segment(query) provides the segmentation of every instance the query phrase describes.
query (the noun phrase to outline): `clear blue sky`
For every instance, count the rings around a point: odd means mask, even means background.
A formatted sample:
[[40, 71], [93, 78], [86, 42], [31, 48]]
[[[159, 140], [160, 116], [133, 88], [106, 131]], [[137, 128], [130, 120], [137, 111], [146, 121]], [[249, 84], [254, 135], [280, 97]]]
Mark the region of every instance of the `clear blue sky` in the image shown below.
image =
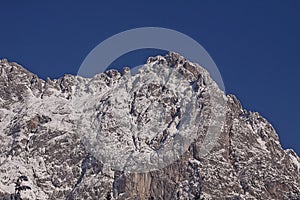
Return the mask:
[[[296, 0], [265, 0], [207, 1], [151, 1], [59, 1], [21, 1], [11, 0], [1, 2], [0, 20], [1, 24], [0, 33], [0, 56], [19, 63], [42, 78], [49, 77], [56, 78], [66, 73], [75, 74], [86, 55], [98, 44], [110, 36], [125, 30], [138, 27], [155, 26], [173, 29], [186, 34], [198, 41], [210, 54], [218, 66], [223, 78], [227, 92], [235, 94], [241, 101], [245, 108], [259, 112], [271, 122], [279, 134], [281, 142], [284, 148], [294, 148], [300, 155], [300, 94], [299, 90], [300, 76], [300, 1]], [[145, 51], [144, 53], [138, 52], [135, 59], [132, 55], [123, 60], [125, 65], [144, 61], [150, 52]]]

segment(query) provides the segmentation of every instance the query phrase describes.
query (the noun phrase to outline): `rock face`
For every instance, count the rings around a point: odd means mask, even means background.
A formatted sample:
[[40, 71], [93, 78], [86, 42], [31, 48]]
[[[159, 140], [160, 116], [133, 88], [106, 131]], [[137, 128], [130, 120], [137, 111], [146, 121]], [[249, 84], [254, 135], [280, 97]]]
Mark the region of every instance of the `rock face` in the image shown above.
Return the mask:
[[[122, 74], [113, 70], [88, 78], [68, 75], [56, 80], [42, 80], [19, 65], [2, 60], [0, 67], [0, 199], [300, 199], [300, 159], [293, 150], [283, 150], [273, 127], [258, 113], [245, 111], [236, 97], [232, 95], [225, 95], [212, 80], [207, 72], [197, 64], [193, 64], [174, 52], [164, 56], [151, 57], [137, 75], [131, 77], [129, 68], [125, 68]], [[178, 131], [182, 132], [187, 129], [193, 140], [182, 146], [184, 151], [176, 152], [175, 159], [165, 159], [171, 162], [164, 165], [136, 168], [134, 162], [139, 163], [147, 157], [158, 159], [151, 152], [157, 152], [164, 146], [175, 140]], [[222, 125], [218, 130], [220, 134], [209, 152], [203, 156], [203, 146], [211, 124], [215, 127]], [[224, 100], [225, 107], [211, 104], [213, 97]], [[183, 120], [189, 117], [200, 123], [190, 124]], [[219, 115], [223, 112], [225, 116], [223, 123], [218, 123]], [[112, 165], [111, 158], [118, 161], [116, 165]], [[165, 76], [171, 72], [177, 76]]]

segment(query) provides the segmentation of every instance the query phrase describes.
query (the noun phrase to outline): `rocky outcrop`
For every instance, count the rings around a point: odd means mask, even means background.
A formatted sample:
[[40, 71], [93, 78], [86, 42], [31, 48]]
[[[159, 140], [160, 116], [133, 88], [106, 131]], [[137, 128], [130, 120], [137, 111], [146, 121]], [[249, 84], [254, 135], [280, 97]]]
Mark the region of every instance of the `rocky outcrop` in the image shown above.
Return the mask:
[[[278, 136], [271, 124], [258, 113], [246, 111], [234, 95], [225, 95], [212, 80], [206, 70], [175, 53], [164, 56], [151, 57], [137, 75], [131, 77], [129, 68], [125, 68], [122, 73], [112, 70], [89, 79], [76, 76], [68, 75], [56, 80], [42, 80], [17, 64], [2, 60], [0, 67], [0, 199], [173, 199], [300, 199], [300, 159], [293, 150], [282, 150]], [[196, 132], [188, 132], [193, 139], [180, 154], [175, 151], [179, 157], [166, 165], [156, 165], [141, 171], [133, 165], [121, 163], [128, 160], [129, 151], [139, 156], [147, 156], [173, 141], [181, 126]], [[218, 130], [220, 134], [207, 154], [201, 154], [211, 124], [222, 127]], [[199, 116], [196, 127], [184, 126], [184, 116]], [[123, 152], [120, 157], [121, 165], [111, 165], [109, 158], [114, 158], [114, 152]], [[211, 103], [213, 98], [224, 99], [225, 106]], [[219, 115], [223, 111], [225, 115], [224, 122], [217, 124]], [[105, 135], [106, 143], [91, 140], [92, 136], [101, 139]], [[100, 157], [102, 149], [106, 149], [111, 157]], [[25, 176], [27, 180], [16, 184], [19, 179]], [[156, 123], [162, 115], [161, 124]], [[104, 147], [99, 148], [99, 144], [106, 144]], [[195, 115], [187, 115], [196, 110]], [[177, 76], [164, 76], [170, 73]], [[180, 90], [187, 93], [177, 93]], [[132, 129], [127, 129], [129, 123]], [[100, 131], [102, 135], [96, 135]]]

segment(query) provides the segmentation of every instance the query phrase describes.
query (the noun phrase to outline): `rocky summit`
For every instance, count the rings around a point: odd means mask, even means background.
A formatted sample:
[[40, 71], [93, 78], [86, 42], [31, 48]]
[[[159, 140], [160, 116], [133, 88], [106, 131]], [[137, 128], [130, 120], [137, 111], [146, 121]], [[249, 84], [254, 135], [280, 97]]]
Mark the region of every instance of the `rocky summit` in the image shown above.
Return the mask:
[[258, 113], [245, 110], [235, 95], [226, 95], [212, 79], [207, 71], [196, 63], [190, 62], [180, 55], [172, 52], [165, 56], [150, 57], [145, 65], [140, 68], [137, 74], [131, 76], [130, 69], [126, 68], [120, 73], [116, 70], [110, 70], [90, 78], [68, 75], [58, 79], [43, 80], [16, 63], [1, 59], [0, 67], [0, 199], [11, 200], [24, 199], [87, 199], [236, 199], [300, 199], [300, 158], [292, 149], [284, 150], [281, 146], [277, 133], [269, 122]]

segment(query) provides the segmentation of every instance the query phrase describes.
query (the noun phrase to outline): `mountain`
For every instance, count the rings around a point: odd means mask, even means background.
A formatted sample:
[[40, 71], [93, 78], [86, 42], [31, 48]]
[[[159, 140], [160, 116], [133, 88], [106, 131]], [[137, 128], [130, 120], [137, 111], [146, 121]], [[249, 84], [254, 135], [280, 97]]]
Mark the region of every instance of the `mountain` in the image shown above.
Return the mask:
[[278, 136], [272, 125], [258, 113], [245, 110], [235, 95], [226, 95], [221, 91], [205, 69], [175, 53], [170, 53], [165, 56], [150, 57], [147, 62], [136, 75], [132, 76], [129, 68], [124, 68], [122, 74], [115, 70], [110, 70], [90, 78], [69, 75], [53, 80], [42, 80], [16, 63], [1, 59], [0, 68], [0, 199], [179, 199], [300, 199], [300, 159], [292, 149], [285, 150], [281, 147]]

